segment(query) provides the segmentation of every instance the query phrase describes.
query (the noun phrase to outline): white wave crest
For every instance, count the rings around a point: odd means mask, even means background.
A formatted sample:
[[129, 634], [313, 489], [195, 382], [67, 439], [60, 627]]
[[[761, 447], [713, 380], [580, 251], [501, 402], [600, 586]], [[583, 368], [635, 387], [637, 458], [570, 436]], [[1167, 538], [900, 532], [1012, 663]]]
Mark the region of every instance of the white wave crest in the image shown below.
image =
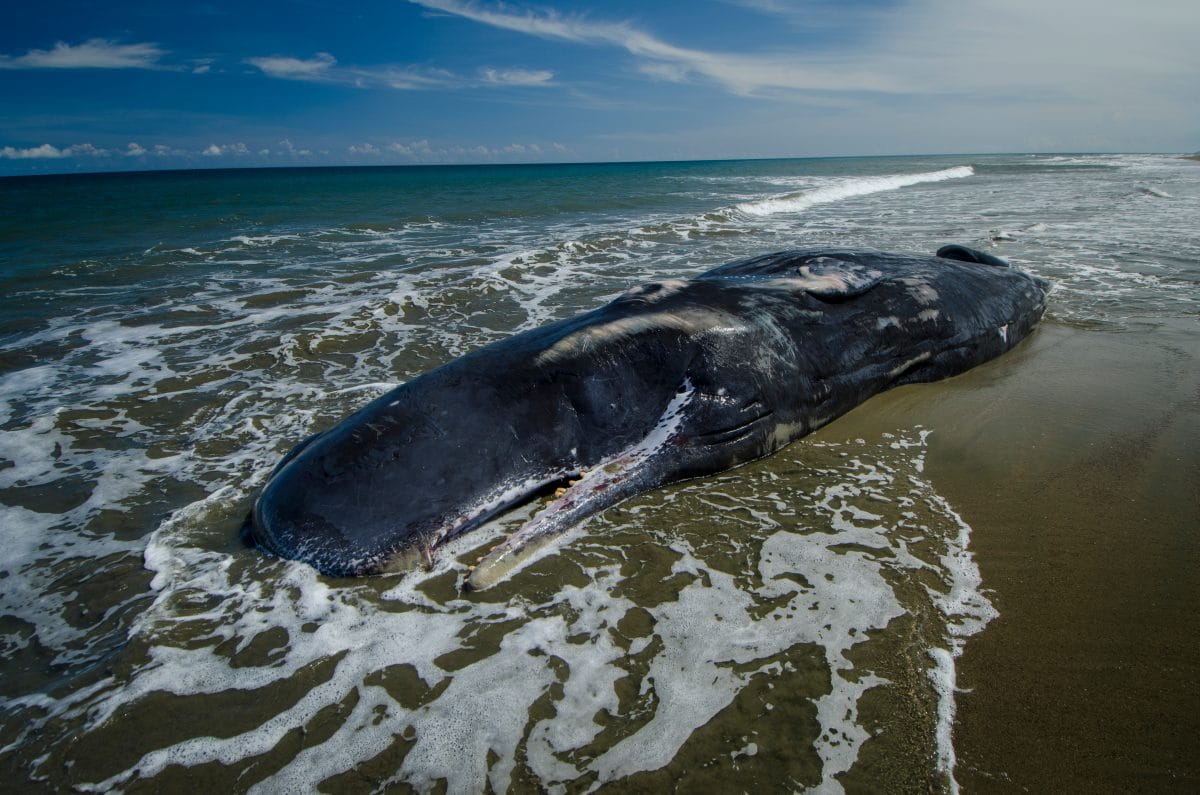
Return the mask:
[[735, 209], [747, 215], [759, 217], [785, 213], [801, 212], [815, 205], [835, 202], [855, 197], [902, 188], [921, 183], [936, 182], [973, 176], [975, 172], [971, 166], [958, 166], [936, 171], [911, 174], [847, 178], [813, 189], [736, 205]]

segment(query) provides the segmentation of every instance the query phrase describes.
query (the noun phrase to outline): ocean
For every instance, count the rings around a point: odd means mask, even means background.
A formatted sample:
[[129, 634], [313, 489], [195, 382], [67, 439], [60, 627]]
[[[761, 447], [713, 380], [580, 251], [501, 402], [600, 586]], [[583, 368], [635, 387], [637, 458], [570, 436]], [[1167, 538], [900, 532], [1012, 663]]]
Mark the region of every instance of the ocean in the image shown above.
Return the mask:
[[[1200, 555], [1200, 162], [1154, 155], [978, 155], [623, 164], [197, 171], [0, 178], [0, 770], [25, 791], [704, 791], [945, 791], [1089, 784], [1158, 788], [1200, 783], [1197, 737]], [[928, 253], [951, 241], [986, 250], [1054, 283], [1043, 327], [1013, 352], [953, 380], [893, 390], [765, 460], [633, 498], [575, 529], [546, 556], [491, 591], [463, 593], [465, 567], [529, 514], [522, 508], [441, 550], [430, 572], [338, 580], [242, 546], [238, 530], [272, 466], [291, 446], [395, 385], [496, 339], [595, 307], [641, 281], [687, 276], [754, 253], [821, 245]]]

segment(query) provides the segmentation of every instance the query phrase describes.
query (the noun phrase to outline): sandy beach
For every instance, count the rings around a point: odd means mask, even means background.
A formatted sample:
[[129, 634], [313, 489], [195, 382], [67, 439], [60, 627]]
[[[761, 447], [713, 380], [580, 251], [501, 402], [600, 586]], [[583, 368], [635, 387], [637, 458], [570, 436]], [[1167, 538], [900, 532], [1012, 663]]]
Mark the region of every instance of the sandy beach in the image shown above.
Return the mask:
[[1176, 320], [1134, 326], [1119, 332], [1047, 322], [1007, 359], [941, 384], [902, 389], [883, 396], [827, 431], [841, 437], [877, 432], [889, 423], [932, 425], [927, 474], [972, 529], [971, 543], [986, 593], [1000, 614], [970, 641], [959, 663], [956, 778], [964, 792], [1188, 792], [1200, 785], [1200, 693], [1195, 684], [1200, 678], [1200, 620], [1194, 608], [1200, 601], [1200, 366], [1200, 323]]
[[1200, 668], [1195, 652], [1200, 646], [1200, 537], [1200, 324], [1181, 320], [1116, 333], [1047, 323], [1019, 352], [1003, 378], [989, 383], [989, 372], [970, 374], [947, 385], [938, 434], [930, 441], [929, 474], [973, 528], [972, 547], [999, 617], [970, 642], [960, 665], [958, 718], [955, 729], [959, 782], [966, 792], [1021, 791], [1163, 792], [1193, 790], [1199, 786]]

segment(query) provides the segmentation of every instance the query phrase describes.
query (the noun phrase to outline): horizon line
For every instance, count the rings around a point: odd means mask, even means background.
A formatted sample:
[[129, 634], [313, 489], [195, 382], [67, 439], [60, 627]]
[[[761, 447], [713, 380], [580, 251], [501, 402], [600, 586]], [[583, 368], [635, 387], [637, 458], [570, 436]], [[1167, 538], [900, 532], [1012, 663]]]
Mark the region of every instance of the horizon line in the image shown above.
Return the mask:
[[147, 168], [52, 171], [0, 174], [0, 180], [15, 179], [98, 176], [269, 171], [292, 171], [368, 169], [510, 168], [533, 167], [594, 166], [707, 163], [762, 162], [792, 160], [874, 159], [893, 158], [1039, 156], [1089, 155], [1093, 156], [1146, 155], [1195, 159], [1200, 156], [1199, 152], [1080, 150], [1017, 151], [880, 154], [841, 154], [688, 158], [661, 158], [606, 160], [556, 160], [508, 162], [378, 163], [235, 165]]

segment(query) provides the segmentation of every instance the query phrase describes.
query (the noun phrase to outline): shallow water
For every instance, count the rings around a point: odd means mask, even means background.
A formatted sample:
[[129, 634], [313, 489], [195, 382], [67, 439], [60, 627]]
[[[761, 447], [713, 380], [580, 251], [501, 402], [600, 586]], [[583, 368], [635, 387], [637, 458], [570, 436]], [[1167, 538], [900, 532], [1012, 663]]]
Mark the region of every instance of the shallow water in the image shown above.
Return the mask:
[[[1143, 335], [1198, 314], [1200, 166], [1155, 156], [994, 156], [598, 166], [221, 172], [0, 180], [0, 538], [7, 551], [0, 566], [0, 757], [13, 780], [86, 790], [206, 788], [365, 791], [406, 785], [419, 790], [708, 788], [753, 782], [758, 789], [955, 789], [955, 685], [959, 656], [998, 614], [971, 546], [975, 534], [924, 467], [938, 436], [960, 438], [951, 414], [890, 412], [913, 401], [935, 409], [966, 382], [982, 393], [1037, 365], [1025, 348], [949, 383], [901, 389], [764, 461], [633, 499], [587, 523], [550, 554], [493, 591], [466, 596], [458, 589], [467, 564], [521, 519], [516, 515], [458, 541], [423, 575], [335, 581], [242, 547], [236, 533], [265, 474], [289, 447], [392, 385], [496, 338], [589, 308], [641, 280], [694, 273], [749, 253], [820, 244], [929, 252], [950, 241], [987, 248], [1056, 283], [1047, 323], [1083, 333]], [[1119, 419], [1097, 411], [1100, 428]]]

